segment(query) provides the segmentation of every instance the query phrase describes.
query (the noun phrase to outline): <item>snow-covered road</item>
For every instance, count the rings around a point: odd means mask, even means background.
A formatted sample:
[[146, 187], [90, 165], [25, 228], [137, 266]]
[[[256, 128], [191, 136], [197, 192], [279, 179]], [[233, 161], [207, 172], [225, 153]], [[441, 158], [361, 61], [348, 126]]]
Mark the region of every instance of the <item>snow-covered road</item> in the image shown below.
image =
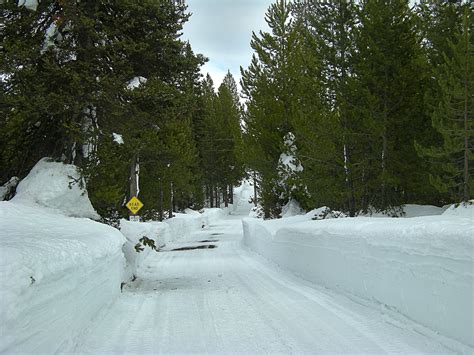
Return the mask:
[[[388, 317], [380, 309], [355, 302], [343, 296], [310, 284], [280, 269], [241, 247], [242, 230], [240, 216], [230, 216], [207, 229], [194, 234], [186, 240], [169, 246], [162, 252], [150, 255], [140, 270], [137, 280], [125, 287], [122, 295], [111, 308], [103, 310], [95, 323], [78, 342], [74, 351], [81, 353], [237, 353], [367, 352], [378, 353], [419, 353], [450, 352], [435, 340], [415, 332]], [[217, 248], [176, 251], [170, 249], [212, 244]]]

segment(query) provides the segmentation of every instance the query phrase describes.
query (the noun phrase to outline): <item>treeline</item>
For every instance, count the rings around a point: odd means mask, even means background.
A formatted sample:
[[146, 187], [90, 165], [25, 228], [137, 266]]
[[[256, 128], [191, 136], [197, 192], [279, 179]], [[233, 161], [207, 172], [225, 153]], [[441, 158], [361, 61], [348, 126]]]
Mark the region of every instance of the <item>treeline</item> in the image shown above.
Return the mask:
[[0, 4], [2, 23], [0, 27], [1, 50], [0, 63], [0, 186], [13, 176], [24, 177], [39, 159], [47, 157], [79, 166], [88, 185], [88, 192], [94, 206], [102, 216], [126, 215], [125, 203], [130, 196], [138, 195], [144, 204], [143, 215], [156, 217], [163, 211], [175, 211], [190, 207], [199, 208], [229, 202], [231, 186], [241, 178], [243, 170], [237, 147], [241, 147], [240, 120], [242, 114], [233, 78], [229, 73], [216, 94], [209, 78], [203, 80], [200, 69], [206, 58], [193, 52], [189, 43], [180, 39], [182, 28], [189, 16], [182, 1], [124, 1], [90, 0], [73, 1], [43, 0], [29, 7], [7, 0]]
[[410, 203], [441, 205], [447, 203], [465, 201], [472, 199], [474, 82], [473, 7], [471, 2], [423, 1], [415, 6], [404, 0], [380, 1], [375, 0], [351, 1], [337, 1], [279, 0], [269, 8], [265, 18], [271, 31], [253, 34], [251, 45], [255, 52], [250, 66], [242, 71], [242, 88], [247, 101], [244, 141], [248, 167], [255, 172], [265, 217], [278, 217], [283, 205], [294, 198], [306, 209], [324, 205], [353, 214], [374, 209], [397, 213], [400, 205]]

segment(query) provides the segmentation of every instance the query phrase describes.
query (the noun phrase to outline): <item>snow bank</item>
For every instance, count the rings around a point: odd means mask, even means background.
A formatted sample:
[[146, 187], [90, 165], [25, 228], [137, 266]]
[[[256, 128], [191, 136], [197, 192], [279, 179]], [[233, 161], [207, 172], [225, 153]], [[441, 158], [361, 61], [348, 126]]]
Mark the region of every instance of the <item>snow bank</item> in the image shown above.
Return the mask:
[[305, 213], [305, 211], [303, 210], [298, 202], [294, 200], [290, 200], [287, 204], [282, 207], [281, 218], [286, 218], [295, 216], [300, 215]]
[[244, 219], [244, 244], [268, 259], [310, 281], [379, 303], [445, 336], [473, 347], [474, 288], [474, 225], [472, 219], [447, 216], [436, 216], [400, 219], [396, 218], [349, 218], [313, 221], [306, 215], [271, 221]]
[[187, 210], [187, 213], [175, 213], [173, 218], [163, 221], [170, 227], [169, 239], [166, 240], [166, 243], [184, 239], [197, 231], [207, 227], [211, 224], [220, 219], [225, 215], [229, 213], [229, 209], [213, 208], [206, 208], [200, 213], [195, 213], [197, 211]]
[[396, 208], [391, 212], [379, 212], [372, 210], [367, 213], [361, 213], [360, 216], [371, 217], [394, 217], [409, 218], [425, 216], [441, 215], [446, 209], [446, 207], [440, 207], [429, 205], [406, 204], [399, 207], [401, 208]]
[[46, 158], [42, 158], [34, 167], [27, 176], [18, 184], [15, 197], [11, 201], [16, 204], [26, 205], [33, 207], [37, 206], [47, 208], [56, 213], [72, 217], [82, 217], [96, 219], [100, 218], [94, 209], [88, 197], [87, 192], [81, 184], [81, 179], [76, 167], [58, 162], [53, 162]]
[[205, 208], [202, 215], [202, 216], [205, 228], [206, 227], [220, 220], [226, 215], [228, 215], [231, 211], [230, 207], [228, 208]]
[[407, 205], [403, 205], [404, 217], [409, 218], [427, 216], [442, 215], [446, 208], [429, 205], [427, 205], [405, 204]]
[[159, 222], [133, 222], [122, 219], [120, 222], [120, 230], [126, 238], [126, 243], [124, 244], [122, 249], [127, 262], [124, 280], [129, 280], [136, 274], [136, 270], [149, 254], [156, 252], [147, 246], [140, 252], [136, 251], [135, 246], [139, 243], [141, 238], [144, 237], [153, 240], [157, 248], [163, 247], [171, 238], [170, 234], [171, 232], [168, 224]]
[[469, 218], [474, 224], [474, 200], [472, 200], [468, 202], [470, 203], [464, 204], [464, 203], [457, 205], [452, 205], [442, 214], [445, 216], [451, 216]]
[[128, 280], [136, 274], [137, 269], [150, 254], [156, 252], [146, 246], [142, 252], [136, 252], [135, 247], [141, 238], [146, 237], [154, 241], [156, 248], [162, 247], [168, 243], [185, 239], [193, 233], [207, 227], [215, 221], [221, 218], [226, 212], [221, 209], [213, 208], [211, 209], [206, 209], [201, 213], [188, 209], [183, 213], [176, 213], [174, 217], [161, 222], [133, 222], [122, 219], [120, 223], [120, 230], [126, 238], [126, 242], [123, 247], [123, 252], [127, 261], [125, 276], [124, 280]]
[[[0, 309], [0, 353], [53, 353], [66, 349], [77, 335], [89, 326], [91, 321], [101, 309], [108, 306], [120, 293], [120, 287], [124, 265], [124, 259], [121, 249], [125, 239], [119, 231], [106, 225], [82, 218], [75, 218], [54, 214], [51, 209], [28, 206], [19, 203], [18, 199], [14, 202], [0, 202]], [[42, 202], [48, 201], [57, 207], [63, 207], [62, 203], [55, 205], [60, 189], [57, 182], [62, 180], [56, 175], [57, 169], [50, 174], [41, 169], [35, 169], [20, 188], [22, 201], [26, 198], [25, 194], [32, 192], [31, 203], [37, 199]], [[59, 187], [55, 189], [42, 184], [46, 190], [43, 195], [34, 185], [32, 181], [41, 181], [49, 176], [52, 185]], [[72, 194], [77, 197], [78, 190], [73, 189]], [[59, 170], [70, 168], [61, 164]]]

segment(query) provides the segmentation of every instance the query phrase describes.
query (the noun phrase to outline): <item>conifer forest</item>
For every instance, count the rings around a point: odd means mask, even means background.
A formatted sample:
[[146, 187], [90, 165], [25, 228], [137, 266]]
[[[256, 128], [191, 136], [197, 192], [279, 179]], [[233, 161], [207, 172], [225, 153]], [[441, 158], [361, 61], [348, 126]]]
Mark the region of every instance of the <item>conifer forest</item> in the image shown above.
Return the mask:
[[199, 73], [207, 55], [193, 52], [192, 44], [181, 39], [183, 25], [190, 16], [183, 1], [43, 0], [33, 9], [8, 0], [0, 4], [2, 22], [0, 26], [0, 186], [16, 177], [22, 179], [41, 157], [47, 157], [79, 166], [93, 205], [103, 218], [128, 215], [124, 203], [139, 190], [146, 216], [164, 218], [174, 211], [232, 204], [232, 188], [246, 177], [255, 183], [259, 208], [266, 218], [277, 217], [286, 203], [294, 198], [305, 210], [324, 205], [352, 216], [370, 209], [397, 214], [398, 206], [408, 203], [441, 205], [470, 200], [473, 194], [474, 94], [473, 3], [444, 1], [332, 1], [277, 0], [264, 15], [270, 31], [254, 33], [250, 43], [254, 53], [250, 66], [241, 68], [240, 89], [230, 71], [217, 88], [210, 76]]

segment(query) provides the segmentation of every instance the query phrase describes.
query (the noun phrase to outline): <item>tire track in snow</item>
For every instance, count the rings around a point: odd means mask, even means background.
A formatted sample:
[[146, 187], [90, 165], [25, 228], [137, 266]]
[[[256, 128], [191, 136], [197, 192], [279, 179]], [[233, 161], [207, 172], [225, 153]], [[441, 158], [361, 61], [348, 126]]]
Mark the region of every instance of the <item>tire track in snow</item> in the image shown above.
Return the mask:
[[343, 296], [327, 292], [280, 269], [250, 252], [241, 248], [239, 243], [242, 237], [240, 221], [234, 217], [213, 225], [205, 231], [200, 231], [183, 242], [170, 244], [167, 249], [182, 246], [197, 245], [199, 240], [212, 239], [214, 233], [220, 232], [216, 249], [210, 249], [150, 254], [140, 270], [137, 281], [125, 289], [123, 296], [110, 308], [107, 315], [98, 320], [91, 331], [77, 343], [76, 351], [91, 353], [190, 353], [197, 353], [326, 352], [396, 352], [401, 353], [450, 352], [427, 338], [405, 329], [398, 328], [386, 322], [380, 310], [357, 303]]

